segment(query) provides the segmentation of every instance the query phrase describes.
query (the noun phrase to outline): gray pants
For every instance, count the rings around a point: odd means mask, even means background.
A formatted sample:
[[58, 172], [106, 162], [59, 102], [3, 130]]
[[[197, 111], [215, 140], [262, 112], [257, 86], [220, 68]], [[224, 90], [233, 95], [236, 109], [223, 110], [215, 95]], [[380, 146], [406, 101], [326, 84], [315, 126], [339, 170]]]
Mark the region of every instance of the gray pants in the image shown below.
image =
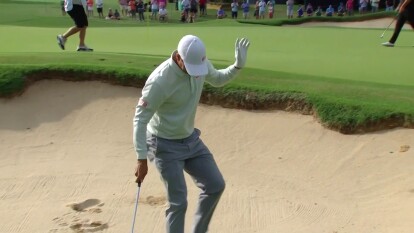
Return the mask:
[[170, 140], [161, 138], [154, 135], [148, 135], [147, 140], [149, 151], [148, 157], [150, 161], [154, 163], [160, 174], [166, 188], [169, 205], [166, 211], [166, 233], [184, 233], [184, 223], [187, 206], [187, 189], [183, 171], [187, 172], [193, 179], [197, 187], [201, 189], [199, 197], [197, 210], [196, 210], [192, 233], [207, 233], [209, 223], [223, 191], [225, 187], [225, 182], [217, 166], [211, 153], [199, 137], [200, 135], [200, 130], [196, 129], [188, 138], [176, 140]]

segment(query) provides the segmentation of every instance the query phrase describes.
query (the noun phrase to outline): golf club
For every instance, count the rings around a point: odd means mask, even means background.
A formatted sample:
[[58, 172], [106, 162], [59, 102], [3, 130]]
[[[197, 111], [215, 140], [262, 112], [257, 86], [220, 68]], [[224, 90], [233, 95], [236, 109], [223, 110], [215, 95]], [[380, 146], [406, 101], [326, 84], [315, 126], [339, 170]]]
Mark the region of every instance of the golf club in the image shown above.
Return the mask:
[[381, 35], [380, 38], [383, 38], [385, 33], [390, 27], [394, 22], [396, 19], [398, 15], [395, 17], [394, 17], [390, 23]]
[[141, 183], [139, 181], [137, 188], [137, 192], [135, 206], [134, 214], [133, 219], [131, 233], [134, 233], [134, 228], [136, 216], [138, 205], [139, 196], [140, 192]]

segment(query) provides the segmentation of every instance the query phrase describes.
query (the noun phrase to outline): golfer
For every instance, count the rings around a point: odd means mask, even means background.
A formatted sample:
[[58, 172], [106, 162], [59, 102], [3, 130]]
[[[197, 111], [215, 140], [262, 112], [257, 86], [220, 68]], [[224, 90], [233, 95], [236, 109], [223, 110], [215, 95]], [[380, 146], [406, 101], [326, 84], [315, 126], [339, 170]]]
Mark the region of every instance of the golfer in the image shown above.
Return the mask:
[[133, 140], [138, 160], [135, 174], [137, 183], [143, 182], [148, 170], [147, 159], [154, 163], [161, 176], [166, 189], [169, 206], [166, 210], [166, 233], [184, 233], [184, 222], [187, 205], [187, 190], [183, 172], [187, 172], [193, 179], [196, 186], [201, 190], [191, 233], [207, 233], [209, 223], [225, 187], [225, 183], [212, 154], [200, 138], [201, 133], [199, 129], [194, 128], [194, 122], [197, 108], [205, 81], [214, 86], [222, 86], [234, 78], [245, 64], [247, 56], [247, 52], [250, 42], [245, 38], [236, 40], [235, 47], [235, 63], [224, 69], [219, 70], [215, 69], [206, 56], [206, 50], [204, 44], [198, 37], [191, 35], [186, 35], [179, 42], [177, 50], [172, 53], [171, 57], [158, 66], [149, 77], [142, 91], [142, 96], [139, 100], [136, 109], [134, 120]]
[[394, 32], [390, 40], [387, 42], [382, 43], [383, 46], [390, 47], [394, 47], [394, 45], [398, 37], [400, 32], [406, 21], [408, 21], [413, 29], [414, 29], [414, 1], [412, 0], [402, 0], [397, 8], [398, 13], [398, 17], [394, 31]]
[[86, 30], [88, 26], [88, 20], [87, 16], [85, 12], [86, 6], [86, 0], [65, 0], [64, 6], [65, 10], [70, 16], [73, 20], [76, 25], [70, 28], [63, 34], [57, 36], [57, 40], [59, 47], [63, 50], [65, 50], [65, 44], [68, 38], [69, 37], [79, 32], [79, 44], [76, 51], [93, 51], [93, 49], [86, 46], [85, 44]]

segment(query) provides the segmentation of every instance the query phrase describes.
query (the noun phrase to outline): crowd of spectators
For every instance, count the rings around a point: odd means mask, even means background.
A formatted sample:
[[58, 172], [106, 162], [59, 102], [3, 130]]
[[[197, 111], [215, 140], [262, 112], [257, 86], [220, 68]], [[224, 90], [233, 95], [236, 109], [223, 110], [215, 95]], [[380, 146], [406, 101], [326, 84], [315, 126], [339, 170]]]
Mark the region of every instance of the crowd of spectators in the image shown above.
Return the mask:
[[[145, 12], [148, 12], [148, 20], [157, 20], [164, 22], [168, 22], [167, 0], [110, 0], [113, 1], [118, 1], [120, 11], [109, 8], [106, 16], [104, 16], [104, 0], [86, 0], [87, 5], [85, 10], [88, 16], [94, 16], [94, 6], [96, 8], [99, 18], [104, 18], [110, 20], [119, 20], [123, 17], [129, 17], [135, 20], [143, 22], [146, 21]], [[386, 11], [394, 11], [394, 0], [344, 0], [344, 2], [340, 2], [336, 7], [331, 4], [325, 9], [318, 5], [315, 9], [309, 1], [306, 5], [297, 5], [296, 13], [296, 17], [313, 16], [324, 16], [328, 17], [337, 16], [342, 16], [346, 15], [350, 16], [354, 14], [354, 9], [358, 9], [359, 14], [366, 14], [369, 10], [374, 13], [378, 11], [379, 7], [380, 1], [384, 1]], [[244, 19], [249, 19], [251, 9], [253, 12], [253, 17], [257, 19], [274, 18], [276, 5], [274, 0], [258, 0], [254, 3], [250, 3], [249, 0], [232, 0], [229, 10], [231, 13], [231, 19], [238, 19], [240, 10]], [[207, 15], [206, 6], [207, 0], [176, 0], [175, 5], [175, 9], [180, 12], [180, 21], [191, 23], [195, 22], [197, 17], [203, 16]], [[286, 15], [289, 19], [294, 18], [295, 0], [286, 0]], [[226, 11], [222, 4], [217, 8], [216, 19], [223, 19], [227, 17]], [[64, 0], [61, 0], [62, 11], [62, 15], [67, 14], [63, 11]]]

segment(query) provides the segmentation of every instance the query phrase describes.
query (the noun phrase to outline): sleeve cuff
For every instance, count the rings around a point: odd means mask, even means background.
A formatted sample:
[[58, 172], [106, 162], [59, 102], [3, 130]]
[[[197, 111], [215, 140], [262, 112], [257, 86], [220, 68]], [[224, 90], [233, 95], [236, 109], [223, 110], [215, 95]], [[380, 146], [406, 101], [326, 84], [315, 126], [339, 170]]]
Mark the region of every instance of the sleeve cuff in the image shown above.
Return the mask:
[[142, 153], [137, 153], [137, 159], [140, 159], [138, 160], [143, 159], [147, 159], [147, 153], [141, 152]]

